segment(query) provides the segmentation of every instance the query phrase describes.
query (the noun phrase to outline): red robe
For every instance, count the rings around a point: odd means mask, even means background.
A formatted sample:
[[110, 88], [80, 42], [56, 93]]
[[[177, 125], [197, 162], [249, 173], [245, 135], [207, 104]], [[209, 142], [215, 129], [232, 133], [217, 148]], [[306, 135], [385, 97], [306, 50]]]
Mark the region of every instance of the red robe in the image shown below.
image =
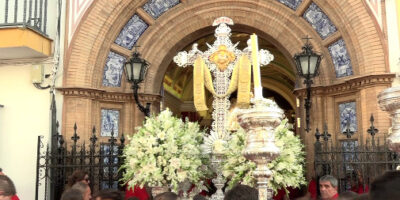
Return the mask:
[[15, 196], [12, 196], [11, 200], [20, 200], [17, 195], [13, 195]]
[[141, 200], [147, 200], [149, 199], [149, 195], [148, 195], [146, 190], [145, 187], [141, 188], [139, 186], [135, 186], [133, 190], [132, 189], [131, 187], [130, 189], [126, 191], [125, 195], [125, 199], [128, 199], [130, 197], [136, 197], [140, 199]]

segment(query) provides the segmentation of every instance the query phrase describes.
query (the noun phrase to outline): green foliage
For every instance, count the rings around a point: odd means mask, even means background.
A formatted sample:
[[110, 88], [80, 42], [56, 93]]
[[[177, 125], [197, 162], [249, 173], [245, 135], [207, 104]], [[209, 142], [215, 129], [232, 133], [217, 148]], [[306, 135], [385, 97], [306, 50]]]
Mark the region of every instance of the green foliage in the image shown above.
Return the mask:
[[[269, 186], [276, 192], [279, 188], [285, 188], [290, 186], [295, 188], [305, 184], [304, 169], [304, 158], [305, 154], [303, 150], [303, 145], [298, 137], [290, 130], [290, 126], [285, 118], [275, 130], [275, 145], [281, 150], [279, 156], [268, 165], [273, 174], [269, 182]], [[256, 186], [256, 181], [252, 174], [256, 167], [255, 163], [246, 159], [242, 154], [246, 143], [246, 133], [243, 129], [239, 129], [236, 133], [232, 133], [232, 138], [228, 143], [227, 158], [223, 165], [223, 175], [229, 179], [228, 187], [232, 187], [237, 184], [240, 183], [252, 186]]]
[[187, 181], [195, 184], [200, 182], [208, 172], [203, 166], [208, 164], [208, 158], [203, 156], [200, 146], [203, 140], [203, 133], [197, 123], [187, 122], [186, 123], [172, 115], [171, 111], [165, 110], [158, 115], [147, 118], [142, 127], [138, 128], [136, 133], [130, 139], [130, 143], [125, 147], [123, 155], [125, 158], [125, 162], [121, 168], [125, 170], [122, 180], [126, 182], [131, 186], [148, 184], [150, 187], [159, 186], [167, 186], [177, 193], [178, 189], [178, 184]]

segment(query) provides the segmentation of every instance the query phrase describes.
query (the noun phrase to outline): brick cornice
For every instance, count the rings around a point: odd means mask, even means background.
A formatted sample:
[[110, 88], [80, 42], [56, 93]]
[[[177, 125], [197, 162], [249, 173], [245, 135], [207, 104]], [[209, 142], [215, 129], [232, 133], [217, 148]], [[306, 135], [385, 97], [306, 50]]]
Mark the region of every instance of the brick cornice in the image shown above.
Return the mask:
[[[384, 74], [372, 75], [358, 76], [347, 80], [341, 83], [334, 84], [326, 86], [320, 86], [322, 85], [312, 87], [312, 94], [319, 95], [330, 95], [328, 96], [339, 94], [354, 92], [367, 87], [381, 85], [386, 85], [390, 86], [392, 82], [396, 75], [392, 73], [386, 73]], [[296, 96], [305, 96], [306, 92], [306, 88], [298, 88], [293, 91]]]
[[[130, 93], [120, 92], [112, 92], [104, 90], [93, 88], [68, 87], [63, 87], [65, 88], [57, 88], [57, 90], [61, 92], [64, 96], [78, 97], [83, 98], [88, 98], [96, 100], [108, 101], [119, 102], [126, 102], [133, 101], [133, 93], [129, 92]], [[161, 100], [161, 96], [159, 95], [147, 94], [140, 94], [139, 92], [138, 96], [140, 101], [149, 102], [160, 102]]]

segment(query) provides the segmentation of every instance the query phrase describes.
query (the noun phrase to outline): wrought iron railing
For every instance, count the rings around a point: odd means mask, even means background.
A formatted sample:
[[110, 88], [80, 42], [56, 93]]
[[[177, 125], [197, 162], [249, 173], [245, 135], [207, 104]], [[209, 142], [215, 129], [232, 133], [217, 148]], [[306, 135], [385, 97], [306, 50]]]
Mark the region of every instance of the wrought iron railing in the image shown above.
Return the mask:
[[77, 127], [75, 123], [74, 129], [74, 133], [70, 140], [71, 144], [67, 144], [62, 135], [57, 134], [56, 139], [51, 141], [56, 141], [56, 145], [44, 145], [42, 140], [43, 136], [38, 136], [37, 157], [36, 188], [35, 200], [39, 200], [39, 187], [44, 191], [44, 195], [41, 199], [60, 199], [62, 193], [67, 183], [67, 179], [75, 170], [79, 169], [88, 173], [90, 182], [90, 186], [93, 192], [106, 188], [117, 188], [122, 189], [122, 185], [119, 181], [122, 176], [122, 171], [119, 169], [123, 162], [122, 153], [124, 146], [125, 139], [122, 133], [118, 143], [113, 131], [107, 143], [97, 143], [98, 139], [94, 126], [93, 129], [88, 146], [85, 142], [79, 143], [80, 136], [77, 133]]
[[46, 30], [47, 20], [47, 14], [48, 0], [2, 0], [0, 3], [0, 27], [11, 27], [18, 26], [27, 27], [32, 29], [46, 36], [47, 36]]
[[[371, 115], [371, 127], [367, 131], [371, 136], [363, 142], [351, 138], [352, 134], [349, 134], [349, 131], [342, 133], [347, 135], [347, 139], [338, 141], [333, 143], [325, 125], [322, 135], [317, 129], [316, 135], [315, 152], [315, 160], [314, 164], [317, 180], [322, 176], [328, 174], [332, 175], [339, 180], [339, 192], [350, 190], [358, 192], [367, 192], [370, 184], [377, 176], [381, 175], [386, 171], [395, 169], [400, 163], [399, 157], [396, 153], [389, 150], [386, 140], [386, 133], [378, 137], [375, 136], [378, 131], [373, 125], [374, 118]], [[319, 141], [322, 136], [323, 141]]]

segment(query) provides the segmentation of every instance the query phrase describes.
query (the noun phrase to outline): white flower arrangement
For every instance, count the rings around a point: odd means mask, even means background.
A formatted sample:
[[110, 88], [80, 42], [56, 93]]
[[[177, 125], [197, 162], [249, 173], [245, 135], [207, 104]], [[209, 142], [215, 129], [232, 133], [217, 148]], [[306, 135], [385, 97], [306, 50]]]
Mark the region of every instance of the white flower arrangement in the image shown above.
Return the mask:
[[[275, 130], [275, 141], [276, 145], [281, 151], [279, 156], [267, 165], [272, 172], [272, 177], [267, 185], [274, 190], [274, 192], [281, 188], [285, 189], [290, 186], [296, 188], [305, 184], [304, 169], [304, 156], [303, 145], [298, 137], [290, 130], [290, 126], [285, 118]], [[223, 175], [229, 179], [228, 186], [230, 188], [239, 183], [240, 183], [252, 186], [256, 186], [256, 181], [252, 174], [256, 167], [255, 163], [246, 159], [242, 154], [246, 143], [246, 135], [245, 130], [239, 129], [236, 133], [232, 133], [232, 139], [228, 142], [227, 157], [223, 165]]]
[[208, 171], [204, 166], [208, 164], [208, 158], [205, 157], [200, 146], [203, 140], [203, 133], [197, 123], [191, 122], [184, 122], [180, 119], [172, 116], [172, 112], [167, 109], [158, 115], [147, 118], [142, 127], [138, 128], [136, 133], [131, 137], [129, 137], [130, 142], [125, 148], [123, 154], [125, 161], [121, 168], [125, 170], [122, 180], [126, 182], [132, 187], [139, 184], [142, 188], [146, 184], [151, 187], [160, 186], [169, 186], [174, 192], [178, 192], [178, 184], [187, 181], [196, 184], [201, 182], [204, 178]]

